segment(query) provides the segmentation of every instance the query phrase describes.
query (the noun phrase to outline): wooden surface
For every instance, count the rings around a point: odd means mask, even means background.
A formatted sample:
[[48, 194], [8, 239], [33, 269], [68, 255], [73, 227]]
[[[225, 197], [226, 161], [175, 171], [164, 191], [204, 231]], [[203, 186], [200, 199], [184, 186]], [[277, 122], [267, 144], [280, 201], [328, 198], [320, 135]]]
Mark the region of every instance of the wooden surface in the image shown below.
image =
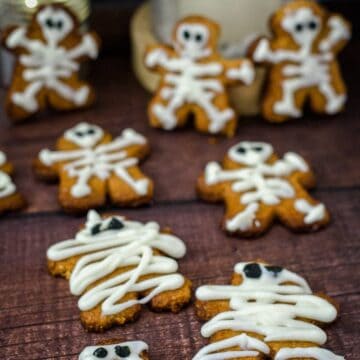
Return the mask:
[[[220, 139], [217, 144], [212, 144], [211, 138], [196, 133], [190, 129], [169, 133], [150, 129], [147, 124], [146, 107], [149, 96], [135, 81], [126, 56], [106, 56], [93, 67], [92, 79], [98, 89], [99, 101], [96, 107], [88, 111], [64, 115], [48, 114], [32, 122], [12, 127], [0, 112], [0, 145], [17, 167], [16, 182], [27, 197], [30, 205], [25, 212], [5, 216], [0, 221], [0, 350], [2, 359], [75, 359], [83, 347], [112, 337], [123, 340], [140, 339], [149, 343], [151, 359], [172, 360], [189, 360], [206, 341], [200, 337], [200, 322], [196, 319], [192, 305], [177, 315], [152, 313], [144, 309], [140, 320], [124, 327], [115, 328], [104, 334], [89, 334], [84, 331], [79, 322], [75, 296], [70, 295], [67, 281], [53, 278], [47, 274], [45, 253], [49, 245], [72, 236], [85, 218], [64, 215], [56, 202], [57, 186], [37, 182], [32, 176], [31, 161], [42, 147], [52, 147], [55, 140], [64, 130], [82, 120], [96, 123], [110, 130], [115, 134], [125, 127], [131, 126], [148, 137], [153, 147], [152, 155], [142, 167], [155, 180], [156, 192], [153, 206], [134, 210], [121, 210], [117, 212], [138, 220], [156, 220], [164, 226], [170, 226], [186, 242], [188, 249], [186, 257], [180, 261], [181, 271], [193, 280], [195, 289], [198, 285], [210, 283], [227, 284], [235, 262], [262, 258], [271, 263], [282, 265], [305, 276], [314, 290], [321, 290], [333, 297], [341, 304], [340, 318], [328, 328], [328, 342], [326, 346], [349, 359], [360, 359], [360, 307], [359, 276], [360, 272], [359, 223], [359, 161], [360, 43], [353, 43], [346, 50], [343, 57], [345, 77], [350, 87], [350, 98], [346, 112], [333, 118], [318, 117], [308, 114], [305, 119], [280, 126], [266, 124], [259, 118], [242, 119], [237, 136], [233, 140]], [[266, 235], [254, 241], [244, 241], [228, 238], [218, 228], [223, 211], [222, 206], [203, 203], [195, 199], [194, 182], [208, 160], [220, 160], [228, 147], [238, 140], [256, 140], [270, 141], [280, 154], [289, 150], [299, 152], [309, 160], [317, 174], [318, 186], [313, 195], [327, 204], [332, 213], [333, 223], [322, 232], [305, 235], [296, 235], [277, 225]], [[0, 90], [0, 100], [4, 100], [4, 91]]]

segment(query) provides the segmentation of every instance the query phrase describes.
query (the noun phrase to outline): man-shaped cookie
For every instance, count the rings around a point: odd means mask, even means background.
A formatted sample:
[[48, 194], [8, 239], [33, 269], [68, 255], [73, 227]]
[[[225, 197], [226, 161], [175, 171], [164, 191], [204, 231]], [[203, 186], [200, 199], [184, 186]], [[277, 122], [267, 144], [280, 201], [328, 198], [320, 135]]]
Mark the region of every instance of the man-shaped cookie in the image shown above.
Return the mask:
[[4, 152], [0, 151], [0, 214], [8, 211], [12, 211], [20, 209], [25, 206], [25, 200], [22, 195], [18, 193], [17, 189], [10, 176], [13, 172], [13, 168], [12, 164], [7, 161], [7, 158]]
[[261, 142], [240, 142], [229, 149], [222, 166], [214, 161], [207, 164], [204, 174], [199, 178], [197, 187], [199, 195], [205, 200], [213, 202], [224, 201], [226, 208], [226, 212], [223, 224], [224, 229], [229, 233], [247, 237], [257, 236], [266, 231], [274, 220], [277, 219], [292, 230], [299, 231], [309, 231], [318, 229], [329, 222], [329, 215], [324, 205], [313, 199], [305, 189], [313, 187], [315, 183], [314, 175], [305, 160], [297, 154], [292, 152], [287, 152], [281, 160], [277, 157], [270, 144]]
[[5, 107], [9, 117], [16, 121], [22, 120], [42, 110], [48, 105], [57, 110], [69, 110], [90, 106], [94, 101], [95, 95], [91, 86], [78, 78], [80, 63], [90, 58], [95, 59], [98, 54], [100, 40], [94, 32], [81, 34], [79, 29], [80, 25], [75, 15], [65, 6], [58, 4], [40, 6], [33, 16], [28, 27], [17, 26], [6, 29], [3, 36], [3, 45], [17, 56], [17, 61], [15, 67], [12, 83], [9, 89]]
[[252, 63], [248, 60], [224, 60], [217, 51], [219, 32], [218, 24], [200, 16], [189, 16], [178, 22], [173, 33], [173, 48], [161, 45], [150, 48], [147, 52], [145, 58], [145, 63], [148, 68], [160, 73], [161, 79], [158, 90], [148, 106], [148, 113], [152, 127], [162, 128], [166, 130], [171, 130], [177, 127], [184, 126], [191, 114], [193, 115], [196, 128], [202, 132], [214, 134], [224, 134], [231, 137], [234, 133], [236, 128], [236, 115], [231, 107], [226, 89], [227, 85], [238, 83], [251, 84], [254, 78], [254, 69]]
[[231, 285], [209, 285], [199, 287], [196, 292], [196, 313], [201, 320], [210, 320], [202, 326], [201, 333], [203, 337], [210, 338], [210, 344], [200, 350], [193, 360], [208, 360], [243, 359], [247, 360], [264, 359], [286, 360], [295, 359], [310, 359], [345, 360], [330, 351], [320, 347], [327, 341], [326, 333], [320, 328], [336, 319], [338, 311], [337, 306], [331, 299], [321, 294], [314, 294], [304, 278], [279, 266], [272, 266], [259, 262], [236, 264]]
[[153, 194], [153, 182], [141, 172], [138, 163], [149, 154], [150, 150], [148, 142], [142, 135], [131, 129], [124, 130], [121, 135], [113, 139], [111, 135], [98, 126], [85, 123], [81, 123], [66, 131], [58, 141], [55, 151], [45, 149], [40, 152], [34, 164], [34, 171], [41, 180], [53, 180], [60, 179], [59, 202], [66, 211], [73, 212], [81, 212], [104, 205], [108, 194], [112, 203], [119, 206], [136, 206], [151, 202]]
[[292, 118], [297, 118], [303, 116], [303, 108], [308, 99], [313, 111], [326, 114], [335, 114], [343, 109], [346, 99], [346, 88], [342, 78], [336, 56], [350, 39], [351, 31], [350, 24], [337, 14], [330, 14], [313, 0], [294, 0], [281, 7], [271, 18], [272, 39], [262, 38], [249, 48], [253, 62], [268, 64], [269, 70], [268, 83], [263, 104], [263, 116], [270, 122], [282, 122]]
[[186, 248], [182, 240], [170, 234], [162, 232], [158, 224], [154, 222], [143, 223], [126, 220], [122, 217], [114, 216], [103, 219], [94, 211], [90, 211], [84, 228], [77, 233], [74, 239], [62, 241], [49, 248], [47, 254], [49, 272], [55, 276], [62, 276], [69, 280], [71, 294], [79, 296], [78, 306], [81, 312], [80, 318], [86, 329], [93, 331], [102, 331], [114, 325], [121, 325], [136, 319], [142, 308], [147, 303], [154, 311], [170, 311], [176, 313], [191, 300], [191, 282], [177, 272], [178, 266], [176, 259], [182, 258], [185, 254]]

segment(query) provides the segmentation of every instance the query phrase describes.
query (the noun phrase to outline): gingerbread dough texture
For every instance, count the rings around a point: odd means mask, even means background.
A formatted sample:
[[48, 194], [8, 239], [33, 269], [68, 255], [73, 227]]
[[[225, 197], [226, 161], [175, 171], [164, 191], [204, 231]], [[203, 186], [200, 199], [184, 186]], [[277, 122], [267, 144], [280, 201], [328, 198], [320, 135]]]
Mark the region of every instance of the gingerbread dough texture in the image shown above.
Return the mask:
[[177, 314], [191, 299], [191, 282], [178, 272], [178, 264], [176, 260], [181, 258], [185, 255], [186, 249], [185, 245], [181, 239], [169, 233], [162, 232], [158, 223], [154, 222], [143, 223], [135, 221], [131, 221], [119, 216], [113, 216], [103, 219], [94, 211], [90, 211], [84, 228], [77, 233], [74, 239], [62, 241], [50, 247], [47, 253], [49, 272], [54, 276], [60, 276], [69, 280], [71, 293], [80, 297], [78, 301], [81, 322], [88, 331], [103, 331], [115, 325], [122, 325], [135, 320], [138, 316], [143, 306], [148, 305], [153, 311], [170, 311]]
[[16, 185], [12, 182], [11, 176], [14, 170], [13, 165], [7, 160], [7, 156], [4, 152], [0, 151], [0, 214], [10, 211], [14, 211], [22, 208], [27, 204], [24, 198], [18, 191]]
[[241, 237], [253, 237], [261, 234], [268, 230], [275, 218], [293, 231], [314, 231], [326, 225], [329, 221], [329, 214], [324, 204], [312, 198], [306, 189], [314, 187], [315, 183], [314, 174], [305, 160], [295, 152], [288, 152], [281, 159], [276, 155], [271, 145], [263, 142], [251, 142], [243, 141], [231, 147], [224, 159], [222, 165], [216, 162], [211, 162], [207, 164], [204, 172], [198, 180], [197, 187], [198, 193], [201, 198], [210, 202], [225, 202], [226, 212], [223, 222], [223, 227], [226, 232]]
[[147, 139], [132, 129], [124, 129], [119, 137], [114, 138], [99, 126], [83, 122], [66, 131], [56, 144], [56, 150], [43, 149], [34, 163], [34, 171], [39, 178], [46, 181], [59, 180], [59, 201], [64, 210], [68, 212], [83, 212], [95, 207], [99, 207], [105, 204], [108, 196], [111, 202], [117, 206], [133, 207], [149, 203], [153, 196], [153, 181], [143, 174], [139, 167], [139, 161], [145, 158], [150, 153], [150, 149]]
[[8, 117], [15, 121], [20, 121], [24, 120], [48, 107], [63, 111], [89, 107], [95, 101], [95, 94], [93, 88], [87, 83], [79, 79], [80, 64], [89, 59], [97, 59], [100, 42], [99, 38], [94, 32], [80, 33], [80, 24], [75, 14], [66, 7], [60, 4], [52, 4], [39, 7], [33, 16], [28, 27], [14, 26], [5, 29], [2, 39], [3, 45], [16, 56], [17, 60], [15, 66], [12, 82], [8, 91], [5, 107]]
[[329, 13], [321, 6], [314, 1], [308, 0], [295, 0], [287, 3], [278, 9], [270, 20], [270, 25], [273, 35], [271, 39], [263, 37], [257, 40], [250, 48], [249, 54], [255, 63], [264, 64], [269, 68], [268, 81], [262, 105], [262, 112], [265, 119], [269, 121], [278, 123], [303, 116], [303, 108], [308, 101], [313, 112], [324, 114], [336, 114], [344, 108], [347, 96], [346, 87], [343, 80], [337, 58], [338, 54], [350, 39], [351, 33], [351, 26], [341, 15]]
[[235, 133], [237, 121], [235, 113], [230, 104], [226, 89], [228, 85], [241, 83], [249, 85], [253, 82], [255, 74], [253, 64], [248, 59], [228, 60], [221, 57], [217, 50], [220, 29], [216, 23], [200, 16], [189, 16], [178, 22], [173, 33], [173, 47], [162, 45], [149, 48], [145, 56], [145, 64], [148, 68], [157, 72], [162, 76], [157, 92], [149, 104], [148, 111], [151, 126], [168, 130], [184, 126], [192, 114], [196, 129], [201, 132], [213, 134], [221, 134], [232, 137]]
[[207, 321], [201, 328], [202, 336], [209, 339], [210, 344], [204, 347], [194, 356], [192, 360], [249, 360], [264, 359], [287, 360], [293, 359], [312, 360], [344, 360], [344, 357], [337, 355], [321, 346], [325, 344], [327, 336], [322, 327], [335, 321], [338, 315], [338, 306], [332, 299], [322, 294], [314, 294], [305, 279], [297, 274], [279, 266], [269, 265], [263, 262], [241, 262], [235, 265], [231, 285], [205, 285], [198, 288], [196, 292], [196, 313], [199, 318]]

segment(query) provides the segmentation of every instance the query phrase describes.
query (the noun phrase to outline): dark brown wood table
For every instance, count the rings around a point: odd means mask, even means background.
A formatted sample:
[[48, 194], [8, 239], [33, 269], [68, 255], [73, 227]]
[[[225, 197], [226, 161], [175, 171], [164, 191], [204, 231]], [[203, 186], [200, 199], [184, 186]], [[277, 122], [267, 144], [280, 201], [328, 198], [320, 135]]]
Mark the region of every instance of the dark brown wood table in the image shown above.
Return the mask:
[[[209, 137], [196, 133], [190, 128], [170, 133], [154, 130], [147, 126], [146, 106], [150, 97], [134, 78], [127, 56], [105, 56], [93, 66], [92, 79], [98, 90], [99, 100], [97, 106], [91, 110], [63, 115], [50, 114], [17, 126], [10, 125], [4, 114], [0, 113], [0, 144], [17, 167], [16, 182], [29, 201], [29, 206], [25, 211], [0, 218], [0, 357], [4, 359], [75, 359], [83, 347], [109, 338], [142, 339], [149, 343], [151, 359], [174, 360], [190, 359], [206, 341], [200, 335], [201, 324], [194, 315], [194, 308], [190, 306], [177, 315], [151, 313], [145, 309], [137, 322], [110, 330], [104, 334], [92, 334], [85, 332], [80, 323], [76, 297], [70, 295], [67, 281], [50, 277], [46, 269], [46, 250], [49, 245], [72, 236], [85, 218], [64, 215], [57, 202], [57, 186], [36, 182], [31, 171], [31, 162], [41, 148], [52, 147], [57, 137], [66, 129], [81, 121], [95, 122], [116, 134], [124, 127], [133, 127], [147, 136], [152, 144], [152, 155], [142, 167], [156, 182], [155, 200], [152, 206], [138, 209], [122, 209], [117, 212], [142, 221], [155, 220], [171, 228], [187, 243], [188, 253], [180, 263], [182, 272], [192, 279], [195, 288], [201, 284], [212, 283], [227, 284], [235, 262], [262, 258], [271, 263], [285, 266], [307, 278], [312, 288], [326, 292], [341, 304], [340, 318], [328, 328], [328, 348], [351, 359], [360, 359], [360, 280], [359, 213], [360, 175], [359, 171], [360, 79], [360, 43], [353, 42], [345, 51], [342, 58], [345, 76], [350, 88], [350, 97], [346, 111], [336, 117], [319, 117], [308, 113], [304, 119], [279, 126], [267, 124], [259, 118], [242, 118], [236, 137], [230, 140], [222, 138], [214, 145]], [[317, 173], [318, 186], [313, 195], [328, 205], [332, 215], [332, 223], [323, 231], [311, 234], [294, 234], [277, 224], [263, 237], [250, 241], [229, 238], [218, 228], [223, 212], [222, 206], [203, 203], [196, 198], [194, 186], [197, 177], [208, 160], [220, 160], [228, 147], [238, 141], [244, 139], [270, 141], [280, 154], [291, 149], [308, 158]], [[5, 92], [0, 90], [0, 101], [4, 100]]]

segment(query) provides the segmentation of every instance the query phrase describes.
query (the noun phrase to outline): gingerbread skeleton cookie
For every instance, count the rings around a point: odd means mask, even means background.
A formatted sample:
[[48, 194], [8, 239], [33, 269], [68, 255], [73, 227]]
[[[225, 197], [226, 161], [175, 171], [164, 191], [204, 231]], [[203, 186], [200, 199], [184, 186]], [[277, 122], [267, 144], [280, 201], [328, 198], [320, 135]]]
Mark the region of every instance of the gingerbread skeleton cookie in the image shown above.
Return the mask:
[[314, 176], [309, 166], [302, 157], [295, 153], [291, 152], [286, 153], [282, 159], [277, 157], [270, 144], [261, 142], [241, 142], [230, 148], [222, 164], [211, 162], [206, 165], [205, 172], [198, 180], [198, 193], [203, 199], [213, 202], [223, 201], [226, 206], [226, 212], [223, 224], [224, 229], [229, 233], [247, 237], [259, 235], [268, 229], [275, 218], [291, 229], [298, 231], [309, 231], [318, 229], [329, 222], [329, 216], [328, 212], [323, 204], [313, 199], [305, 189], [313, 187], [315, 183]]
[[125, 129], [120, 136], [114, 138], [98, 126], [85, 123], [81, 123], [66, 131], [58, 141], [55, 151], [47, 149], [42, 150], [34, 163], [34, 170], [38, 177], [45, 180], [53, 180], [60, 179], [59, 202], [65, 210], [71, 212], [80, 212], [104, 205], [108, 194], [112, 203], [119, 206], [136, 206], [150, 202], [153, 194], [153, 182], [142, 173], [138, 165], [140, 160], [147, 156], [149, 152], [149, 144], [143, 136], [131, 129]]
[[10, 176], [13, 172], [13, 168], [12, 164], [8, 162], [7, 158], [4, 152], [0, 151], [0, 214], [10, 211], [18, 210], [25, 206], [25, 201], [22, 195], [20, 195], [18, 191]]
[[163, 233], [157, 223], [153, 222], [143, 223], [127, 220], [122, 217], [114, 216], [103, 219], [94, 211], [90, 211], [84, 228], [77, 233], [74, 239], [66, 240], [56, 244], [49, 248], [47, 254], [49, 272], [55, 276], [62, 276], [69, 280], [71, 294], [80, 296], [78, 304], [81, 314], [81, 320], [86, 329], [94, 331], [102, 331], [114, 325], [120, 325], [136, 319], [143, 305], [148, 304], [154, 311], [168, 311], [177, 312], [191, 300], [191, 282], [178, 272], [178, 265], [176, 259], [182, 258], [186, 251], [185, 244], [178, 238], [168, 233]]
[[272, 39], [262, 38], [257, 41], [250, 48], [251, 57], [257, 63], [266, 63], [269, 67], [268, 83], [263, 104], [263, 115], [268, 121], [277, 122], [282, 122], [291, 118], [302, 117], [304, 105], [308, 99], [314, 112], [329, 114], [335, 114], [343, 109], [346, 99], [346, 88], [343, 81], [336, 56], [348, 41], [351, 34], [350, 24], [341, 16], [337, 14], [330, 14], [313, 0], [294, 0], [281, 7], [271, 18]]
[[119, 360], [123, 359], [132, 360], [148, 360], [148, 346], [145, 342], [141, 341], [134, 341], [124, 342], [120, 343], [111, 341], [108, 341], [97, 346], [89, 346], [84, 349], [80, 354], [78, 360]]
[[251, 84], [254, 78], [254, 69], [252, 63], [248, 60], [224, 60], [217, 51], [217, 43], [219, 35], [219, 28], [217, 24], [200, 16], [190, 16], [179, 21], [174, 30], [173, 37], [173, 48], [165, 46], [154, 46], [147, 51], [145, 58], [145, 63], [147, 67], [161, 74], [161, 81], [158, 89], [148, 108], [150, 124], [154, 127], [170, 130], [180, 126], [184, 126], [191, 114], [193, 115], [196, 128], [202, 132], [214, 134], [224, 134], [231, 137], [234, 133], [236, 128], [236, 116], [229, 102], [226, 86], [237, 83]]
[[80, 63], [88, 59], [95, 59], [98, 54], [100, 40], [94, 32], [82, 34], [79, 29], [80, 25], [75, 15], [65, 6], [58, 4], [52, 4], [40, 7], [33, 17], [28, 27], [11, 27], [5, 30], [3, 37], [3, 45], [17, 56], [12, 83], [8, 92], [6, 103], [6, 110], [10, 118], [16, 121], [22, 120], [42, 110], [48, 105], [57, 110], [70, 110], [89, 106], [94, 102], [95, 96], [94, 91], [90, 85], [79, 79]]
[[305, 279], [295, 273], [278, 266], [272, 266], [258, 262], [236, 264], [231, 285], [208, 285], [199, 287], [196, 292], [196, 312], [200, 319], [209, 321], [201, 328], [201, 334], [205, 337], [210, 339], [210, 343], [199, 351], [193, 360], [207, 360], [244, 359], [248, 360], [263, 359], [287, 360], [293, 359], [340, 360], [345, 358], [336, 355], [330, 351], [321, 347], [327, 340], [327, 334], [320, 328], [334, 321], [337, 317], [338, 310], [335, 302], [323, 294], [314, 294]]

